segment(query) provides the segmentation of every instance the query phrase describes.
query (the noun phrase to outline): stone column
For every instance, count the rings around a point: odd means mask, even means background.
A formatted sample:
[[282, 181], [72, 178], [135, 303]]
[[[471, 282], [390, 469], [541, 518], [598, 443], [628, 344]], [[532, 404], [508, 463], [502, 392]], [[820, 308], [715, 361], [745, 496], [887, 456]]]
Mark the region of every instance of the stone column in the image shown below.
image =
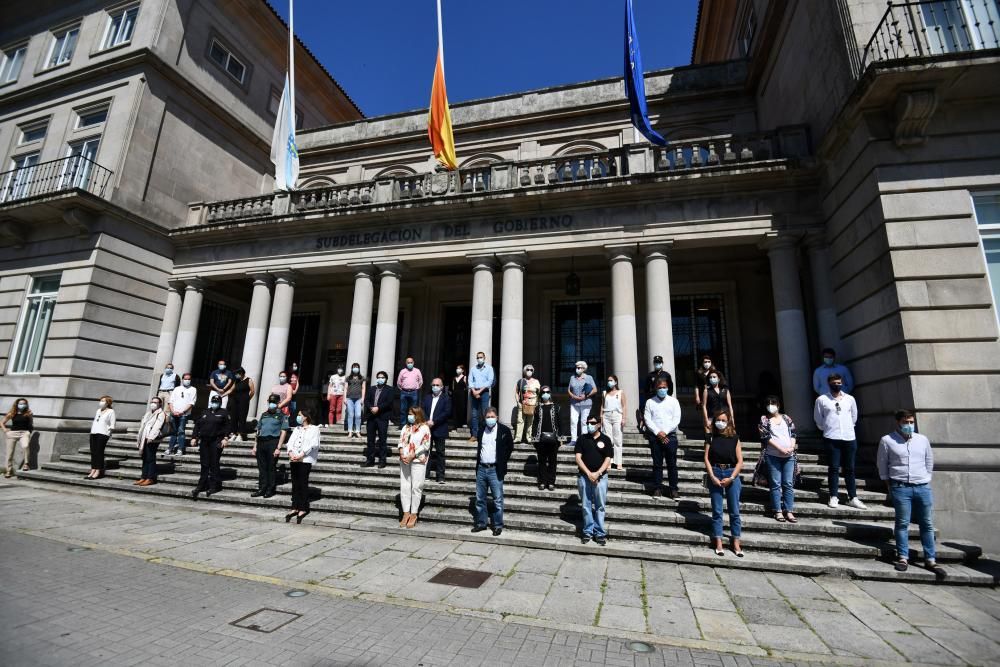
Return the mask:
[[204, 281], [197, 278], [184, 280], [185, 290], [172, 358], [176, 373], [183, 374], [191, 371], [193, 374], [208, 373], [210, 369], [197, 369], [197, 373], [191, 367], [193, 358], [203, 299]]
[[270, 316], [272, 276], [266, 273], [248, 274], [253, 282], [252, 294], [241, 364], [246, 372], [248, 378], [252, 379], [257, 390], [255, 396], [250, 402], [248, 418], [252, 420], [257, 413], [256, 407], [260, 399], [263, 363]]
[[[473, 290], [469, 361], [467, 368], [472, 369], [476, 363], [476, 354], [480, 351], [484, 352], [488, 363], [496, 367], [496, 362], [492, 356], [492, 350], [494, 290], [494, 274], [495, 262], [492, 255], [469, 257], [473, 265]], [[498, 388], [494, 387], [493, 392], [494, 396]], [[495, 404], [495, 399], [490, 401]]]
[[[167, 296], [160, 336], [153, 368], [153, 380], [151, 386], [151, 396], [156, 393], [159, 377], [167, 363], [172, 363], [182, 307], [182, 297], [181, 293], [182, 285], [174, 281], [169, 281], [167, 289]], [[185, 372], [177, 369], [177, 372]]]
[[374, 305], [374, 286], [373, 281], [374, 267], [370, 265], [355, 267], [355, 285], [347, 354], [346, 371], [350, 372], [350, 366], [354, 363], [358, 363], [362, 375], [367, 375], [370, 350], [372, 312]]
[[[611, 265], [612, 307], [612, 364], [608, 372], [617, 376], [620, 388], [624, 390], [628, 399], [629, 413], [624, 416], [624, 425], [635, 426], [634, 408], [638, 406], [639, 390], [639, 368], [638, 364], [633, 260], [635, 253], [635, 246], [630, 244], [625, 246], [605, 246]], [[606, 378], [594, 377], [599, 389], [604, 387]]]
[[807, 330], [803, 308], [797, 253], [797, 239], [793, 237], [776, 236], [767, 240], [764, 245], [769, 257], [775, 313], [783, 405], [785, 410], [799, 426], [800, 431], [811, 430], [813, 399]]
[[672, 242], [642, 247], [645, 261], [647, 349], [647, 357], [644, 361], [646, 365], [651, 365], [653, 356], [659, 355], [663, 357], [664, 369], [668, 371], [674, 379], [676, 385], [677, 380], [675, 365], [672, 326], [668, 260]]
[[398, 262], [379, 266], [380, 274], [379, 296], [371, 374], [372, 378], [379, 371], [385, 371], [389, 377], [388, 384], [395, 384], [395, 355], [397, 343], [397, 337], [401, 266]]
[[509, 424], [515, 405], [515, 401], [513, 389], [522, 374], [523, 361], [523, 350], [524, 272], [527, 262], [527, 253], [521, 253], [499, 256], [503, 272], [502, 293], [501, 342], [497, 399], [500, 421]]
[[806, 243], [810, 265], [819, 340], [821, 348], [832, 347], [840, 353], [840, 342], [839, 329], [832, 282], [830, 274], [830, 264], [829, 249], [822, 235], [818, 234], [808, 237]]
[[275, 284], [267, 334], [267, 339], [259, 388], [265, 399], [271, 387], [277, 383], [278, 374], [285, 369], [289, 331], [294, 299], [294, 273], [290, 271], [274, 272]]

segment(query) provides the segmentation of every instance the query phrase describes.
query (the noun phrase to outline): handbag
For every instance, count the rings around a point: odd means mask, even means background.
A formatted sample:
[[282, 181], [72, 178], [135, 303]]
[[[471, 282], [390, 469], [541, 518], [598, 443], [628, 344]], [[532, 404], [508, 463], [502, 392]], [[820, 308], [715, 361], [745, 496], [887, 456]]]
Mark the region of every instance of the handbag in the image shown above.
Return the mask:
[[175, 431], [173, 419], [168, 417], [164, 414], [164, 420], [159, 433], [159, 439], [172, 436]]
[[763, 451], [755, 466], [751, 482], [752, 486], [764, 488], [770, 488], [769, 467]]

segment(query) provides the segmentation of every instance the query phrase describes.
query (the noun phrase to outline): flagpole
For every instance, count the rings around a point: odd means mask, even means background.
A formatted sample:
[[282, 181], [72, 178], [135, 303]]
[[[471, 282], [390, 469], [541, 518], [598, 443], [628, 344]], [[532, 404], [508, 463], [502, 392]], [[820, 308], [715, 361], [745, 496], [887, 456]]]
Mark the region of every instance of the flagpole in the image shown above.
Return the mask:
[[292, 131], [295, 132], [295, 78], [294, 55], [294, 19], [293, 15], [294, 9], [294, 0], [289, 0], [289, 74], [290, 96], [291, 113], [292, 117]]
[[442, 76], [444, 73], [444, 65], [443, 42], [442, 17], [441, 6], [441, 0], [437, 0], [437, 21], [438, 39], [441, 62]]

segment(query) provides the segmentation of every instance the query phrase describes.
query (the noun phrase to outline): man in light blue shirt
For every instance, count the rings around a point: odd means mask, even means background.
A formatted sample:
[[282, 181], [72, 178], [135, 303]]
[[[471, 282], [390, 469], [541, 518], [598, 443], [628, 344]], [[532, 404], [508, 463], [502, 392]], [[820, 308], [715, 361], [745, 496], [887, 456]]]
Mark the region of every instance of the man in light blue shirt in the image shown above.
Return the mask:
[[494, 368], [486, 363], [485, 353], [481, 351], [476, 353], [476, 363], [469, 374], [469, 388], [471, 408], [470, 442], [476, 442], [478, 437], [482, 419], [486, 409], [490, 407], [491, 389], [495, 382]]
[[834, 349], [830, 348], [826, 348], [822, 351], [823, 359], [823, 364], [815, 369], [813, 376], [813, 384], [814, 392], [818, 395], [826, 394], [830, 375], [835, 374], [840, 375], [843, 381], [843, 390], [848, 394], [852, 394], [854, 387], [854, 380], [850, 371], [845, 365], [836, 363], [836, 354]]

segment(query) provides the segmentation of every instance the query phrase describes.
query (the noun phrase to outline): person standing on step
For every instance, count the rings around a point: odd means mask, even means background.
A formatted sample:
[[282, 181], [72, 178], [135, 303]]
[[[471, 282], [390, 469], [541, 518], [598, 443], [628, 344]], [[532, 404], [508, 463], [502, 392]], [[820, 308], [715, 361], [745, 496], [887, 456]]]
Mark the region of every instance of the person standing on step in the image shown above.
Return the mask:
[[[620, 389], [617, 376], [609, 375], [607, 379], [607, 389], [603, 393], [600, 417], [601, 429], [606, 436], [610, 438], [613, 445], [613, 462], [617, 470], [624, 470], [623, 461], [623, 432], [622, 428], [624, 416], [627, 412], [627, 404], [625, 392]], [[668, 383], [668, 395], [673, 395], [668, 372], [665, 379]]]
[[829, 383], [829, 377], [835, 373], [841, 376], [844, 392], [851, 394], [854, 388], [854, 380], [850, 370], [846, 365], [841, 364], [836, 362], [836, 353], [834, 349], [829, 347], [822, 350], [822, 364], [814, 370], [813, 377], [813, 384], [814, 392], [818, 395], [825, 393]]
[[399, 420], [400, 427], [405, 426], [410, 407], [420, 405], [420, 393], [424, 380], [420, 369], [416, 368], [413, 356], [408, 356], [405, 360], [404, 368], [399, 371], [396, 382], [396, 386], [399, 392], [400, 407]]
[[471, 371], [468, 382], [471, 407], [470, 442], [477, 442], [477, 433], [483, 428], [481, 424], [484, 412], [490, 407], [491, 391], [495, 381], [494, 369], [486, 361], [485, 353], [481, 351], [476, 353], [476, 365]]
[[498, 422], [496, 409], [491, 406], [484, 411], [484, 422], [478, 431], [477, 444], [475, 520], [472, 533], [480, 532], [487, 529], [487, 492], [492, 494], [494, 502], [494, 510], [491, 514], [493, 536], [499, 536], [503, 531], [503, 508], [504, 498], [503, 483], [507, 470], [508, 461], [513, 451], [513, 435], [508, 427]]
[[327, 388], [328, 412], [328, 417], [327, 424], [332, 427], [336, 425], [344, 417], [345, 432], [349, 428], [344, 413], [344, 404], [347, 388], [347, 378], [342, 367], [338, 367], [336, 373], [330, 375]]
[[794, 473], [796, 465], [797, 434], [794, 422], [787, 414], [781, 412], [780, 400], [774, 395], [767, 397], [765, 403], [766, 414], [762, 416], [758, 426], [763, 450], [762, 454], [768, 467], [770, 484], [771, 505], [775, 521], [797, 523], [794, 513]]
[[351, 372], [346, 381], [345, 399], [346, 405], [345, 428], [351, 438], [361, 438], [360, 432], [363, 410], [363, 399], [366, 394], [367, 384], [366, 377], [361, 374], [359, 364], [353, 363], [351, 367]]
[[402, 516], [399, 527], [412, 528], [416, 524], [420, 508], [428, 458], [431, 447], [431, 431], [426, 422], [423, 409], [417, 406], [412, 406], [408, 410], [404, 425], [401, 431], [398, 447], [398, 453], [400, 464], [400, 493]]
[[285, 515], [286, 524], [294, 516], [298, 525], [310, 513], [309, 478], [312, 466], [317, 462], [320, 446], [320, 428], [313, 424], [311, 416], [308, 412], [303, 410], [296, 415], [296, 426], [292, 431], [288, 441], [287, 448], [290, 464], [290, 474], [292, 487], [291, 496], [292, 511]]
[[235, 377], [232, 371], [227, 368], [227, 364], [225, 360], [219, 360], [217, 363], [217, 368], [211, 372], [209, 379], [210, 394], [209, 399], [214, 395], [221, 397], [221, 404], [224, 409], [228, 406], [229, 397], [233, 390], [235, 385]]
[[445, 391], [442, 378], [434, 377], [431, 384], [431, 395], [424, 398], [423, 411], [427, 418], [427, 424], [430, 429], [432, 442], [431, 461], [431, 466], [435, 473], [435, 481], [441, 484], [445, 483], [446, 443], [449, 433], [449, 422], [452, 416], [452, 406], [451, 399]]
[[172, 391], [181, 384], [181, 378], [175, 371], [173, 363], [169, 361], [166, 365], [163, 372], [159, 378], [157, 390], [157, 395], [161, 400], [161, 405], [167, 405]]
[[197, 442], [199, 450], [200, 474], [197, 486], [190, 494], [195, 500], [200, 492], [205, 492], [208, 497], [222, 489], [221, 476], [221, 458], [223, 450], [228, 443], [231, 423], [231, 417], [228, 411], [222, 408], [222, 397], [213, 395], [209, 400], [208, 409], [202, 412], [196, 420], [192, 434], [192, 443]]
[[537, 407], [531, 435], [536, 451], [538, 489], [554, 490], [557, 470], [557, 455], [561, 442], [562, 433], [558, 405], [552, 401], [552, 395], [551, 388], [546, 385], [541, 387], [540, 396], [541, 401]]
[[297, 395], [300, 384], [300, 372], [298, 363], [293, 362], [291, 365], [291, 370], [288, 376], [288, 384], [291, 394], [291, 398], [288, 407], [290, 419], [294, 422], [298, 411]]
[[234, 388], [230, 396], [231, 400], [228, 409], [232, 420], [230, 432], [233, 436], [232, 440], [239, 441], [247, 441], [247, 423], [250, 401], [254, 397], [256, 388], [252, 379], [248, 377], [244, 368], [240, 367], [234, 373], [235, 379]]
[[569, 379], [567, 392], [570, 400], [570, 444], [574, 445], [579, 433], [586, 428], [586, 422], [592, 408], [592, 397], [598, 393], [596, 383], [592, 377], [586, 373], [588, 366], [586, 361], [580, 360], [575, 363], [575, 374]]
[[667, 382], [668, 394], [674, 396], [674, 385], [672, 376], [664, 367], [663, 357], [657, 354], [653, 359], [653, 370], [647, 376], [644, 396], [643, 397], [643, 406], [645, 401], [655, 395], [657, 385], [660, 379], [665, 379]]
[[375, 465], [375, 459], [379, 458], [378, 467], [383, 469], [386, 465], [387, 451], [387, 433], [393, 400], [393, 388], [387, 385], [388, 375], [385, 371], [378, 371], [374, 386], [369, 387], [364, 400], [364, 407], [367, 415], [366, 422], [367, 446], [365, 454], [366, 460], [362, 467], [370, 467]]
[[26, 398], [17, 398], [13, 403], [10, 409], [0, 420], [0, 427], [4, 432], [6, 444], [6, 456], [5, 477], [9, 478], [13, 476], [15, 453], [19, 445], [22, 452], [22, 463], [21, 470], [29, 470], [30, 441], [33, 430], [33, 414]]
[[452, 428], [456, 429], [464, 427], [467, 423], [468, 403], [468, 398], [469, 394], [468, 383], [464, 365], [459, 364], [456, 368], [455, 375], [452, 379], [450, 385], [450, 395], [452, 402]]
[[581, 535], [582, 544], [587, 544], [592, 539], [601, 546], [605, 545], [607, 535], [605, 521], [608, 482], [607, 471], [611, 464], [613, 443], [610, 438], [601, 432], [600, 422], [594, 416], [587, 419], [587, 432], [579, 437], [575, 446], [575, 460], [579, 469], [578, 488], [583, 521]]
[[516, 425], [514, 439], [516, 445], [530, 439], [540, 388], [540, 382], [534, 376], [534, 368], [530, 363], [523, 367], [523, 376], [517, 383], [515, 387], [515, 400], [517, 408]]
[[285, 416], [290, 416], [291, 412], [291, 404], [293, 400], [293, 393], [288, 378], [288, 373], [282, 370], [278, 376], [278, 384], [272, 386], [270, 394], [279, 396], [278, 404], [278, 408]]
[[706, 378], [706, 385], [703, 390], [701, 405], [706, 438], [706, 442], [710, 441], [713, 432], [712, 427], [713, 415], [720, 410], [726, 411], [729, 416], [729, 420], [735, 429], [735, 419], [732, 402], [732, 396], [725, 379], [721, 372], [712, 367], [708, 372]]
[[886, 483], [895, 513], [895, 537], [897, 556], [894, 566], [897, 571], [906, 572], [909, 561], [909, 526], [912, 521], [918, 524], [925, 566], [940, 579], [945, 578], [945, 571], [936, 564], [935, 530], [933, 524], [933, 497], [931, 485], [934, 464], [932, 448], [929, 439], [915, 430], [915, 416], [912, 411], [903, 409], [895, 412], [896, 430], [882, 437], [879, 443], [877, 455], [877, 466], [880, 478]]
[[190, 373], [185, 373], [182, 378], [180, 386], [174, 388], [170, 394], [167, 404], [168, 418], [172, 420], [173, 428], [166, 450], [166, 457], [178, 454], [183, 456], [185, 452], [186, 424], [192, 413], [197, 397], [197, 389], [192, 386], [192, 378]]
[[159, 397], [153, 397], [149, 403], [149, 409], [142, 418], [137, 436], [137, 443], [141, 456], [142, 463], [141, 478], [133, 484], [139, 486], [149, 486], [157, 483], [157, 475], [156, 456], [158, 447], [163, 437], [162, 432], [166, 417]]
[[700, 412], [702, 407], [702, 398], [704, 390], [708, 385], [708, 373], [714, 367], [711, 357], [707, 354], [702, 356], [698, 368], [696, 368], [696, 384], [694, 392], [695, 405]]
[[707, 473], [706, 483], [710, 495], [712, 510], [712, 537], [714, 550], [717, 556], [725, 556], [722, 548], [724, 500], [728, 507], [731, 535], [731, 548], [737, 557], [744, 557], [740, 544], [741, 532], [740, 501], [741, 487], [740, 472], [743, 464], [742, 447], [729, 415], [723, 410], [719, 410], [713, 416], [711, 441], [705, 446], [704, 463]]
[[862, 510], [867, 509], [865, 505], [857, 496], [855, 473], [855, 461], [857, 450], [855, 427], [858, 417], [858, 410], [855, 398], [843, 391], [843, 378], [835, 373], [828, 376], [828, 391], [817, 398], [814, 405], [814, 420], [817, 427], [822, 433], [829, 458], [828, 465], [829, 507], [834, 508], [839, 506], [839, 468], [843, 466], [849, 507]]
[[111, 396], [106, 395], [99, 398], [99, 406], [90, 429], [90, 445], [91, 469], [86, 478], [91, 479], [99, 479], [105, 476], [105, 453], [106, 447], [115, 427], [115, 413], [112, 407], [113, 401]]
[[251, 497], [262, 497], [269, 498], [276, 494], [276, 464], [289, 430], [289, 421], [287, 416], [281, 411], [280, 396], [275, 393], [268, 396], [267, 408], [258, 419], [255, 443], [250, 452], [256, 457], [258, 471], [258, 489], [251, 493]]
[[644, 410], [644, 422], [646, 426], [646, 435], [651, 451], [652, 465], [652, 497], [662, 497], [663, 466], [665, 461], [668, 469], [669, 498], [676, 499], [678, 495], [678, 479], [677, 458], [678, 442], [676, 430], [680, 423], [681, 411], [679, 403], [675, 397], [669, 395], [666, 379], [661, 379], [657, 384], [655, 396], [646, 402]]

